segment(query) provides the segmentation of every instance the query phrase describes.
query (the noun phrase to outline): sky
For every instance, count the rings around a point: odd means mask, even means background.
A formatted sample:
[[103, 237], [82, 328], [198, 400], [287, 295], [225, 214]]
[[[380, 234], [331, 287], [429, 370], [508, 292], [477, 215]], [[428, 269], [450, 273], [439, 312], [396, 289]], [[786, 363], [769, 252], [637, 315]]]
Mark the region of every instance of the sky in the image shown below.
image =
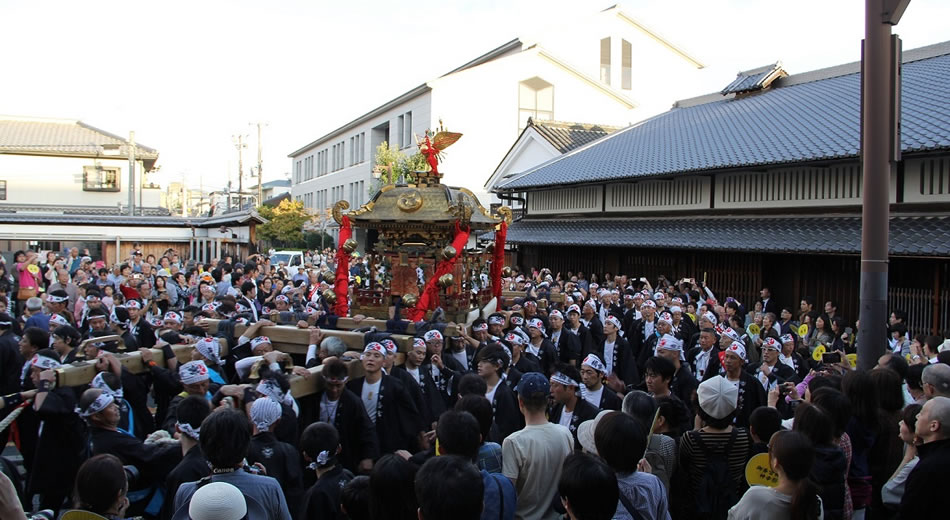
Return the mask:
[[[304, 0], [97, 1], [93, 2], [0, 0], [0, 45], [5, 54], [0, 72], [0, 114], [75, 119], [125, 137], [134, 130], [137, 142], [158, 149], [161, 171], [149, 179], [164, 184], [184, 180], [190, 187], [221, 188], [231, 179], [237, 188], [238, 155], [232, 136], [248, 135], [244, 159], [245, 175], [257, 159], [257, 130], [250, 123], [263, 122], [263, 181], [285, 178], [290, 169], [289, 153], [373, 108], [516, 37], [527, 38], [546, 26], [570, 26], [570, 20], [619, 2], [590, 0], [488, 0], [421, 2], [366, 0], [359, 2]], [[859, 60], [865, 5], [861, 0], [628, 0], [620, 2], [624, 10], [709, 66], [694, 95], [720, 90], [736, 73], [780, 60], [791, 74]], [[950, 3], [945, 0], [912, 0], [895, 32], [901, 36], [906, 50], [950, 39], [945, 23], [950, 17]]]

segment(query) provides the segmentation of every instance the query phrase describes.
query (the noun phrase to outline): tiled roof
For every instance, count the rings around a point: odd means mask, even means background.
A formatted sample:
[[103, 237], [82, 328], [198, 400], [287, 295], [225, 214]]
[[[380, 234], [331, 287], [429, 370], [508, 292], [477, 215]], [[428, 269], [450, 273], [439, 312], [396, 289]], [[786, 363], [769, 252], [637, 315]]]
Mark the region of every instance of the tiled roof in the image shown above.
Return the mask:
[[[78, 155], [92, 155], [122, 157], [128, 157], [129, 146], [127, 140], [76, 120], [62, 120], [4, 116], [0, 116], [0, 153], [28, 153]], [[136, 143], [135, 152], [137, 157], [143, 159], [156, 159], [159, 151]]]
[[[543, 164], [500, 186], [502, 190], [625, 179], [728, 168], [794, 163], [856, 157], [859, 152], [861, 76], [849, 66], [830, 69], [841, 74], [824, 78], [808, 73], [776, 80], [770, 89], [760, 93], [741, 97], [721, 97], [711, 102], [673, 109]], [[921, 51], [928, 50], [930, 56], [904, 63], [902, 93], [902, 146], [904, 153], [950, 148], [950, 45], [946, 43], [903, 54], [920, 58]]]
[[[508, 230], [507, 241], [514, 244], [538, 244], [543, 245], [636, 247], [753, 252], [847, 254], [859, 254], [861, 247], [861, 218], [849, 216], [827, 217], [734, 217], [697, 220], [693, 218], [645, 219], [533, 220], [524, 220], [513, 223]], [[890, 255], [950, 256], [950, 216], [900, 216], [891, 218], [889, 231]]]
[[[115, 206], [91, 206], [51, 205], [35, 204], [29, 205], [7, 204], [0, 204], [0, 213], [15, 213], [19, 212], [24, 213], [37, 214], [43, 212], [49, 212], [49, 214], [117, 216], [123, 214], [121, 210]], [[136, 211], [144, 211], [145, 216], [170, 216], [171, 212], [166, 208], [137, 208]]]
[[566, 153], [605, 136], [618, 130], [618, 127], [604, 125], [554, 121], [537, 121], [529, 118], [529, 126], [534, 127], [536, 131], [561, 153]]
[[137, 215], [133, 216], [116, 214], [48, 213], [18, 211], [0, 211], [0, 224], [23, 224], [70, 225], [135, 226], [161, 227], [166, 226], [180, 226], [201, 228], [214, 227], [224, 225], [241, 225], [253, 220], [257, 223], [268, 222], [255, 211], [244, 210], [227, 213], [210, 217], [188, 217], [147, 215], [143, 216]]

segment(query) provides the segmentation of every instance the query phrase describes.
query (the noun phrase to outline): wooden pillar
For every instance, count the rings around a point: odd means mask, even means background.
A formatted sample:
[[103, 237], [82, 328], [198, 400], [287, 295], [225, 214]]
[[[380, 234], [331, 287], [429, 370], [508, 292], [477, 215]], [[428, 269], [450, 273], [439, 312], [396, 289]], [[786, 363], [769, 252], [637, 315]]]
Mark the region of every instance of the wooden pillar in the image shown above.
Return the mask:
[[115, 255], [115, 263], [118, 264], [121, 262], [121, 238], [117, 236], [115, 240], [115, 248], [116, 246]]
[[934, 270], [934, 286], [932, 306], [932, 318], [931, 335], [938, 335], [940, 313], [940, 294], [941, 284], [940, 275], [941, 271], [939, 262], [935, 261], [933, 262]]

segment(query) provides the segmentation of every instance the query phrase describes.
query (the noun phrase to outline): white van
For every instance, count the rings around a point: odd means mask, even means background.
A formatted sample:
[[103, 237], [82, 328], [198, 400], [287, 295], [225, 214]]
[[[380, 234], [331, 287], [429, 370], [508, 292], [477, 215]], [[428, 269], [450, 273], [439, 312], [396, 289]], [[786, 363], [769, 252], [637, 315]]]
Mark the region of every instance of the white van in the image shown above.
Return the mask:
[[271, 266], [280, 266], [282, 263], [287, 269], [288, 274], [291, 278], [299, 272], [304, 267], [304, 261], [303, 252], [299, 251], [276, 251], [270, 255]]

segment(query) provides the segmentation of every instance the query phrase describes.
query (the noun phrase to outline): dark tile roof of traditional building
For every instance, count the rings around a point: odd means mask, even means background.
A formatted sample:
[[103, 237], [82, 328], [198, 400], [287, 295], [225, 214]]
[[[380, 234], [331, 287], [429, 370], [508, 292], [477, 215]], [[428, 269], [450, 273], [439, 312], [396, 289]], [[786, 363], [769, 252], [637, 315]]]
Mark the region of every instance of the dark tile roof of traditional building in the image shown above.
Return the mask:
[[[0, 116], [0, 153], [24, 153], [54, 155], [73, 155], [127, 158], [130, 147], [126, 139], [76, 120], [46, 119], [10, 116]], [[158, 150], [136, 143], [135, 148], [136, 157], [143, 159], [157, 159]]]
[[[699, 104], [681, 103], [678, 107], [540, 165], [499, 186], [498, 190], [521, 190], [525, 188], [608, 181], [709, 170], [851, 158], [859, 154], [861, 76], [855, 63], [778, 79], [766, 91], [744, 96], [705, 96]], [[950, 148], [950, 42], [904, 52], [902, 96], [902, 148], [905, 153]]]
[[[861, 218], [856, 216], [798, 217], [733, 217], [698, 220], [694, 218], [591, 219], [577, 220], [524, 220], [513, 223], [508, 230], [507, 241], [514, 244], [621, 247], [631, 247], [785, 253], [859, 254], [861, 249]], [[891, 218], [889, 232], [890, 254], [910, 256], [950, 256], [950, 216], [897, 216]]]
[[566, 153], [603, 137], [618, 130], [620, 128], [606, 125], [556, 121], [537, 121], [529, 118], [528, 125], [532, 127], [553, 146], [561, 153]]

